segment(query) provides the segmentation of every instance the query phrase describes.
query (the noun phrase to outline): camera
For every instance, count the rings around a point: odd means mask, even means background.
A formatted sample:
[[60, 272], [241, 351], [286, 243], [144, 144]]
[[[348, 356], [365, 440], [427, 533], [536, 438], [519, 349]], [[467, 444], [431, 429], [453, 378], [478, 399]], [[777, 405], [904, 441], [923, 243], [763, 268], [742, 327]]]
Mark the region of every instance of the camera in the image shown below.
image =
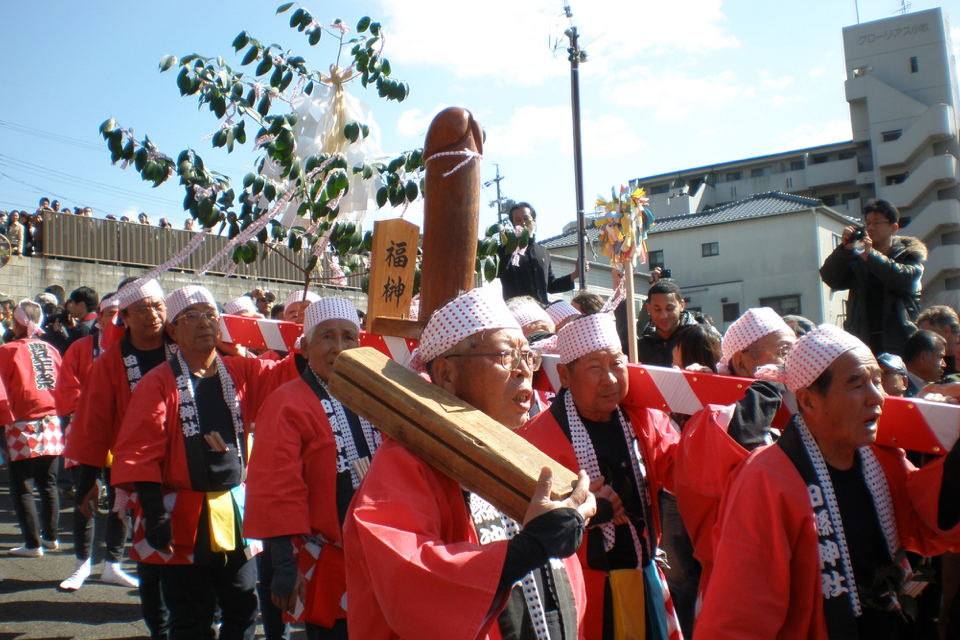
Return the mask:
[[663, 278], [672, 278], [672, 270], [670, 269], [661, 269], [661, 272], [660, 277]]
[[866, 234], [865, 227], [857, 227], [851, 235], [849, 241], [850, 242], [854, 242], [859, 241], [864, 239]]

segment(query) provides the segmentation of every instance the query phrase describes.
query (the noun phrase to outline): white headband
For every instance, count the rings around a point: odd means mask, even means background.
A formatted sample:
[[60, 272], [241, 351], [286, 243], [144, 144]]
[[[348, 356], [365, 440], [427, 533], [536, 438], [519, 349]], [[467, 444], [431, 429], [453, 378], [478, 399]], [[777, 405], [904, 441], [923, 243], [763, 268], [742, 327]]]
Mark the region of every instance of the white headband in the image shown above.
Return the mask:
[[622, 345], [616, 330], [616, 324], [612, 315], [608, 313], [596, 313], [571, 320], [558, 332], [557, 346], [561, 364], [567, 364], [589, 353], [609, 348], [621, 349]]
[[[41, 306], [35, 302], [29, 299], [23, 299], [18, 304], [14, 312], [14, 318], [22, 325], [26, 328], [28, 337], [33, 337], [44, 334], [42, 327], [44, 320], [44, 314]], [[34, 306], [39, 310], [40, 318], [38, 324], [31, 320], [24, 310], [25, 306]]]
[[842, 354], [852, 349], [867, 348], [865, 344], [854, 336], [834, 325], [822, 324], [799, 339], [788, 355], [782, 368], [774, 365], [767, 365], [758, 369], [757, 374], [759, 378], [784, 383], [790, 391], [794, 392], [811, 384]]
[[195, 285], [191, 285], [176, 290], [167, 297], [165, 301], [165, 305], [167, 310], [167, 322], [173, 322], [182, 311], [192, 305], [203, 303], [207, 303], [216, 308], [216, 301], [211, 292], [202, 286]]
[[[792, 334], [792, 330], [772, 308], [766, 307], [748, 309], [742, 316], [729, 326], [722, 339], [721, 348], [722, 354], [720, 364], [728, 366], [733, 355], [743, 351], [760, 339], [769, 334], [784, 330]], [[729, 375], [730, 369], [720, 372]]]
[[340, 297], [331, 297], [318, 300], [310, 304], [304, 315], [304, 335], [308, 337], [315, 326], [328, 320], [339, 319], [346, 320], [353, 323], [356, 327], [358, 332], [360, 331], [359, 317], [353, 302], [348, 299]]
[[126, 308], [139, 301], [146, 298], [155, 297], [160, 299], [164, 299], [164, 293], [162, 288], [156, 279], [144, 280], [140, 279], [129, 283], [121, 288], [115, 296], [119, 301], [119, 305], [121, 310]]

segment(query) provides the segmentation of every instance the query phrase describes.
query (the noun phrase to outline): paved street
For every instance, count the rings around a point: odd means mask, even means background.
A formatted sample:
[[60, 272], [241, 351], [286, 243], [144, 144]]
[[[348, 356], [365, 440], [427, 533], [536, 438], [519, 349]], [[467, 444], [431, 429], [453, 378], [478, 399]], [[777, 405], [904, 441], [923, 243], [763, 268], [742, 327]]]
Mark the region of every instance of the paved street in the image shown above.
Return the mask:
[[[72, 500], [62, 500], [60, 523], [60, 550], [46, 553], [43, 558], [28, 559], [9, 556], [6, 551], [23, 543], [10, 500], [7, 471], [0, 471], [0, 577], [0, 640], [120, 639], [149, 637], [141, 617], [138, 591], [98, 582], [103, 555], [103, 522], [106, 516], [98, 516], [93, 576], [77, 592], [61, 592], [57, 585], [75, 569], [72, 542]], [[134, 563], [124, 562], [124, 569], [132, 574], [136, 571]], [[305, 636], [300, 632], [294, 638]]]

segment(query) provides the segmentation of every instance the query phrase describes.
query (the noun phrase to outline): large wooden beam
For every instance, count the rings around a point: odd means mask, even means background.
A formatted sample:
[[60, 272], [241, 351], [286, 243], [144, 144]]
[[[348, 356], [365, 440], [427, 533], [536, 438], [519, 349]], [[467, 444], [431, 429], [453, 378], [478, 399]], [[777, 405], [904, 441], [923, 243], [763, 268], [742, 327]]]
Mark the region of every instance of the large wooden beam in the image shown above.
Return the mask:
[[469, 490], [478, 494], [509, 516], [521, 523], [534, 492], [541, 469], [545, 466], [552, 467], [555, 479], [552, 499], [561, 500], [570, 495], [577, 476], [526, 441], [473, 407], [371, 348], [358, 348], [345, 351], [338, 356], [329, 384], [332, 395], [350, 409], [368, 420], [384, 433]]

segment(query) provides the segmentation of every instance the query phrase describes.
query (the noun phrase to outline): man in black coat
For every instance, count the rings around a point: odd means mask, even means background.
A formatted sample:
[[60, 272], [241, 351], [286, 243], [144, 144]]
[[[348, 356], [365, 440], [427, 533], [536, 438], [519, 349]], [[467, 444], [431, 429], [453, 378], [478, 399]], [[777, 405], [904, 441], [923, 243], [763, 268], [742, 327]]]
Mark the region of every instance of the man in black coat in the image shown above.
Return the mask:
[[847, 313], [844, 328], [867, 344], [875, 354], [886, 352], [902, 355], [906, 341], [917, 329], [916, 322], [920, 312], [921, 279], [928, 250], [921, 241], [913, 237], [896, 236], [899, 226], [899, 213], [894, 205], [884, 200], [871, 200], [864, 210], [866, 235], [860, 241], [853, 237], [857, 229], [851, 226], [844, 229], [840, 244], [825, 260], [820, 270], [821, 280], [835, 290], [849, 290]]
[[549, 252], [533, 240], [536, 227], [536, 212], [530, 204], [523, 202], [513, 205], [508, 215], [512, 225], [528, 228], [531, 240], [516, 266], [511, 265], [513, 255], [506, 255], [502, 246], [499, 250], [499, 259], [498, 276], [502, 283], [504, 300], [519, 296], [529, 296], [544, 304], [549, 304], [547, 293], [560, 293], [572, 290], [578, 274], [577, 268], [569, 275], [557, 278], [553, 274]]

